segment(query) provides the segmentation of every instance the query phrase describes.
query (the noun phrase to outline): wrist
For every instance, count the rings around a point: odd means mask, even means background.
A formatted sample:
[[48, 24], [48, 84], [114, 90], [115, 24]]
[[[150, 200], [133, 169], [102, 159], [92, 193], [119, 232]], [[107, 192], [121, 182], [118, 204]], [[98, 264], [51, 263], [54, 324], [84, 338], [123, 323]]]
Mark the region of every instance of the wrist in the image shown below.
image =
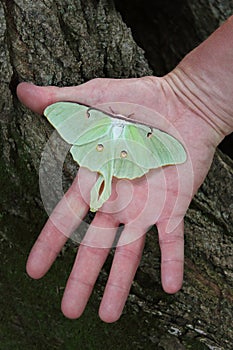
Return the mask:
[[220, 139], [233, 131], [233, 67], [232, 63], [233, 51], [233, 17], [231, 17], [205, 41], [185, 57], [173, 71], [164, 77], [180, 100], [190, 108], [195, 114], [209, 125], [219, 135]]
[[[175, 94], [186, 111], [185, 115], [195, 119], [197, 124], [210, 135], [212, 135], [214, 145], [217, 146], [224, 138], [228, 134], [232, 131], [231, 125], [227, 123], [231, 116], [223, 114], [220, 118], [220, 113], [216, 113], [209, 105], [211, 105], [211, 99], [208, 101], [200, 86], [197, 85], [194, 80], [187, 76], [186, 72], [181, 69], [177, 67], [171, 72], [163, 77], [166, 82]], [[226, 119], [226, 122], [223, 121]]]

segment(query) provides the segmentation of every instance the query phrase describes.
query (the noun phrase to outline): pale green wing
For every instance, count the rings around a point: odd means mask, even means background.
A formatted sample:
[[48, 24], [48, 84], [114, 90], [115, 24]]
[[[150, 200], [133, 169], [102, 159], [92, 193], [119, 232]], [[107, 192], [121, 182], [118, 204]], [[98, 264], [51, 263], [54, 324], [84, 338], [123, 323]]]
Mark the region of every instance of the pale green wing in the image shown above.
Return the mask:
[[158, 151], [157, 152], [158, 156], [160, 160], [161, 166], [167, 165], [180, 164], [185, 162], [187, 157], [186, 152], [184, 148], [180, 142], [175, 138], [167, 133], [162, 131], [158, 129], [153, 129], [153, 131], [151, 137], [149, 137], [150, 148], [152, 152]]
[[140, 177], [146, 174], [149, 170], [150, 169], [144, 168], [141, 166], [128, 159], [119, 159], [119, 158], [115, 160], [114, 165], [114, 176], [118, 178], [122, 178], [133, 179]]
[[127, 149], [129, 153], [129, 158], [139, 166], [149, 169], [153, 169], [167, 165], [178, 164], [183, 163], [186, 159], [186, 153], [183, 147], [179, 141], [170, 135], [158, 129], [150, 129], [146, 130], [144, 126], [141, 129], [140, 125], [126, 125], [124, 132], [124, 136], [127, 141]]
[[[90, 200], [90, 210], [94, 212], [98, 210], [102, 206], [105, 201], [107, 201], [111, 194], [112, 179], [114, 170], [114, 148], [112, 144], [112, 140], [108, 138], [111, 135], [110, 131], [108, 137], [100, 137], [101, 143], [97, 143], [99, 141], [87, 142], [82, 145], [76, 145], [72, 146], [70, 151], [73, 157], [78, 163], [80, 166], [88, 168], [89, 170], [98, 172], [100, 174], [96, 182], [91, 191]], [[103, 188], [100, 194], [100, 189], [103, 184]]]
[[[106, 166], [103, 168], [103, 172], [99, 174], [99, 176], [95, 184], [91, 190], [90, 197], [90, 211], [95, 212], [100, 208], [101, 208], [104, 203], [108, 200], [111, 194], [112, 188], [112, 163], [108, 162]], [[102, 186], [102, 190], [101, 192], [101, 188]]]
[[95, 121], [90, 121], [90, 123], [86, 129], [78, 138], [75, 143], [75, 145], [79, 145], [81, 146], [103, 138], [109, 135], [111, 130], [111, 118], [107, 116], [108, 117], [105, 117], [100, 120]]
[[[120, 178], [127, 178], [132, 179], [141, 176], [147, 172], [150, 167], [151, 162], [145, 161], [138, 164], [136, 160], [138, 152], [141, 152], [142, 159], [147, 159], [148, 155], [148, 151], [144, 146], [143, 150], [141, 145], [133, 141], [131, 142], [136, 144], [131, 146], [137, 146], [135, 153], [129, 152], [128, 147], [129, 140], [124, 137], [124, 133], [117, 138], [114, 138], [114, 132], [111, 124], [108, 128], [107, 132], [100, 134], [99, 138], [91, 142], [87, 142], [95, 131], [91, 130], [81, 136], [77, 143], [71, 148], [70, 152], [79, 165], [87, 168], [93, 171], [98, 171], [99, 173], [103, 173], [103, 169], [109, 165], [107, 165], [110, 161], [112, 164], [112, 176]], [[81, 144], [80, 139], [84, 142]], [[153, 160], [153, 155], [151, 155], [151, 156]]]
[[[141, 128], [138, 124], [134, 124], [130, 123], [125, 125], [122, 137], [124, 138], [125, 142], [125, 150], [127, 153], [126, 159], [139, 167], [147, 169], [151, 169], [153, 163], [153, 168], [160, 166], [156, 154], [154, 154], [152, 149], [149, 146], [148, 141], [149, 137], [146, 136], [150, 134], [151, 130], [149, 127], [145, 127]], [[122, 169], [120, 177], [123, 177], [124, 170], [122, 166]]]
[[[98, 141], [89, 142], [82, 145], [73, 145], [70, 150], [71, 153], [75, 161], [81, 166], [86, 167], [92, 171], [99, 171], [105, 164], [114, 159], [114, 151], [112, 145], [111, 140], [110, 140], [106, 138], [105, 139], [101, 138], [101, 143], [98, 143]], [[101, 150], [102, 145], [104, 148]], [[100, 150], [98, 152], [98, 146]]]
[[[48, 106], [43, 113], [65, 141], [71, 144], [75, 144], [78, 138], [85, 132], [90, 128], [95, 129], [95, 125], [101, 123], [101, 120], [106, 118], [106, 114], [102, 112], [98, 111], [90, 114], [89, 111], [90, 107], [82, 105], [77, 103], [65, 102], [58, 102]], [[109, 116], [108, 119], [112, 119]]]

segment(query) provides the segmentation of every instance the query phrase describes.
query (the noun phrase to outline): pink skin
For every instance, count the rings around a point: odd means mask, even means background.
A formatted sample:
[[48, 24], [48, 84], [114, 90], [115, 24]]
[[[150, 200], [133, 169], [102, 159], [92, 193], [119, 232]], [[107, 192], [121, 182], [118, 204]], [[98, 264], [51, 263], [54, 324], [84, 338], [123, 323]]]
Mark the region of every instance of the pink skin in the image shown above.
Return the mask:
[[[26, 83], [19, 84], [17, 91], [20, 101], [35, 112], [41, 114], [46, 106], [57, 101], [75, 101], [93, 106], [101, 103], [114, 102], [129, 102], [145, 106], [164, 116], [177, 129], [188, 154], [188, 161], [176, 167], [167, 167], [162, 170], [151, 170], [147, 176], [129, 182], [133, 192], [133, 201], [122, 210], [118, 210], [113, 214], [108, 213], [117, 190], [121, 205], [127, 204], [129, 183], [113, 179], [113, 194], [109, 200], [96, 215], [83, 241], [80, 245], [74, 265], [67, 283], [62, 302], [62, 311], [68, 318], [78, 318], [83, 312], [101, 268], [107, 256], [119, 223], [124, 223], [125, 227], [116, 250], [112, 266], [99, 310], [100, 318], [106, 322], [114, 322], [120, 317], [142, 254], [146, 232], [149, 226], [156, 223], [158, 230], [161, 253], [161, 276], [163, 289], [168, 293], [176, 293], [182, 287], [184, 255], [183, 219], [191, 199], [203, 181], [209, 169], [216, 146], [224, 138], [223, 126], [227, 124], [225, 135], [232, 130], [232, 117], [227, 115], [225, 101], [219, 102], [218, 109], [225, 111], [216, 115], [208, 107], [213, 100], [207, 100], [206, 88], [211, 86], [205, 81], [194, 86], [192, 77], [188, 78], [187, 72], [190, 68], [189, 56], [172, 72], [163, 78], [149, 77], [122, 80], [106, 79], [95, 79], [80, 86], [60, 88], [54, 87], [40, 87]], [[71, 187], [51, 215], [32, 249], [27, 262], [27, 272], [33, 279], [41, 278], [49, 269], [72, 231], [86, 214], [89, 208], [83, 198], [83, 194], [87, 196], [95, 180], [95, 174], [86, 169], [81, 168]], [[189, 94], [191, 88], [198, 101], [194, 108], [190, 103]], [[194, 51], [194, 55], [204, 57], [203, 46], [200, 46], [200, 50]], [[155, 119], [145, 121], [151, 125], [155, 125]], [[219, 77], [218, 84], [222, 85]], [[204, 99], [205, 105], [202, 109]]]

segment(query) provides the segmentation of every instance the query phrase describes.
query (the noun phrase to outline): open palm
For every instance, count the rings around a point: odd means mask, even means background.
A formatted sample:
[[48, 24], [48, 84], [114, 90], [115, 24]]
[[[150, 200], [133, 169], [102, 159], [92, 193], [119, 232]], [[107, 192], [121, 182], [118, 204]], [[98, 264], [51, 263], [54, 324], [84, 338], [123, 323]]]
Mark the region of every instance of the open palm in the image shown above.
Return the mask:
[[[215, 148], [219, 141], [216, 133], [210, 126], [175, 95], [166, 78], [144, 77], [146, 78], [120, 80], [106, 79], [96, 79], [80, 86], [63, 88], [49, 87], [39, 87], [25, 83], [20, 84], [17, 91], [19, 99], [27, 106], [37, 113], [41, 113], [47, 105], [59, 101], [75, 101], [93, 106], [109, 103], [124, 102], [142, 106], [153, 112], [146, 115], [138, 114], [137, 119], [151, 126], [159, 128], [177, 137], [185, 148], [189, 159], [183, 164], [152, 170], [145, 176], [134, 180], [113, 180], [111, 197], [96, 214], [94, 219], [78, 249], [76, 260], [67, 283], [62, 302], [62, 310], [67, 317], [75, 318], [81, 315], [89, 298], [98, 275], [113, 243], [119, 223], [124, 224], [124, 229], [118, 241], [111, 270], [99, 311], [100, 317], [107, 322], [116, 321], [120, 316], [129, 292], [131, 284], [140, 260], [144, 244], [145, 234], [151, 225], [156, 224], [158, 229], [161, 252], [161, 272], [163, 289], [169, 293], [174, 293], [181, 288], [183, 276], [184, 245], [183, 232], [183, 218], [192, 197], [204, 179], [210, 166]], [[51, 215], [31, 251], [27, 265], [28, 274], [34, 278], [41, 278], [48, 270], [67, 239], [81, 222], [89, 209], [87, 204], [91, 188], [96, 180], [96, 174], [84, 168], [80, 168], [77, 176], [72, 185]]]

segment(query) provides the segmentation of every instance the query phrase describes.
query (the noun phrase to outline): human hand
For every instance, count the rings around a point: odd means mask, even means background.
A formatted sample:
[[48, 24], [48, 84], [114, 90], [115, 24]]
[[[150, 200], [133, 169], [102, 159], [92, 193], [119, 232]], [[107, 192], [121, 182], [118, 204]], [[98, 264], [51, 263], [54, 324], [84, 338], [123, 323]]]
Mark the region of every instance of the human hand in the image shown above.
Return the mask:
[[[19, 99], [27, 106], [37, 113], [42, 113], [46, 106], [57, 101], [75, 101], [93, 106], [113, 102], [122, 102], [140, 105], [153, 111], [158, 118], [153, 119], [153, 115], [137, 115], [138, 120], [155, 127], [159, 127], [172, 135], [175, 130], [187, 152], [188, 158], [186, 162], [177, 166], [170, 166], [150, 171], [146, 176], [130, 181], [114, 179], [111, 197], [96, 214], [94, 219], [79, 247], [77, 256], [66, 287], [62, 302], [62, 310], [67, 317], [76, 318], [82, 314], [90, 295], [97, 277], [114, 240], [116, 231], [120, 222], [125, 225], [117, 245], [111, 270], [99, 311], [100, 318], [107, 322], [114, 322], [120, 317], [142, 254], [146, 232], [150, 226], [156, 223], [161, 251], [161, 277], [164, 290], [169, 293], [174, 293], [181, 288], [183, 276], [184, 246], [183, 233], [183, 218], [192, 197], [206, 176], [212, 160], [215, 148], [220, 140], [219, 134], [204, 120], [176, 96], [165, 78], [146, 77], [138, 79], [115, 80], [111, 79], [96, 79], [80, 86], [63, 88], [49, 87], [39, 87], [25, 83], [19, 85], [17, 91]], [[40, 278], [46, 273], [72, 231], [79, 225], [89, 209], [86, 200], [95, 180], [95, 174], [82, 167], [72, 185], [64, 197], [54, 210], [33, 247], [27, 262], [27, 273], [34, 278]]]

